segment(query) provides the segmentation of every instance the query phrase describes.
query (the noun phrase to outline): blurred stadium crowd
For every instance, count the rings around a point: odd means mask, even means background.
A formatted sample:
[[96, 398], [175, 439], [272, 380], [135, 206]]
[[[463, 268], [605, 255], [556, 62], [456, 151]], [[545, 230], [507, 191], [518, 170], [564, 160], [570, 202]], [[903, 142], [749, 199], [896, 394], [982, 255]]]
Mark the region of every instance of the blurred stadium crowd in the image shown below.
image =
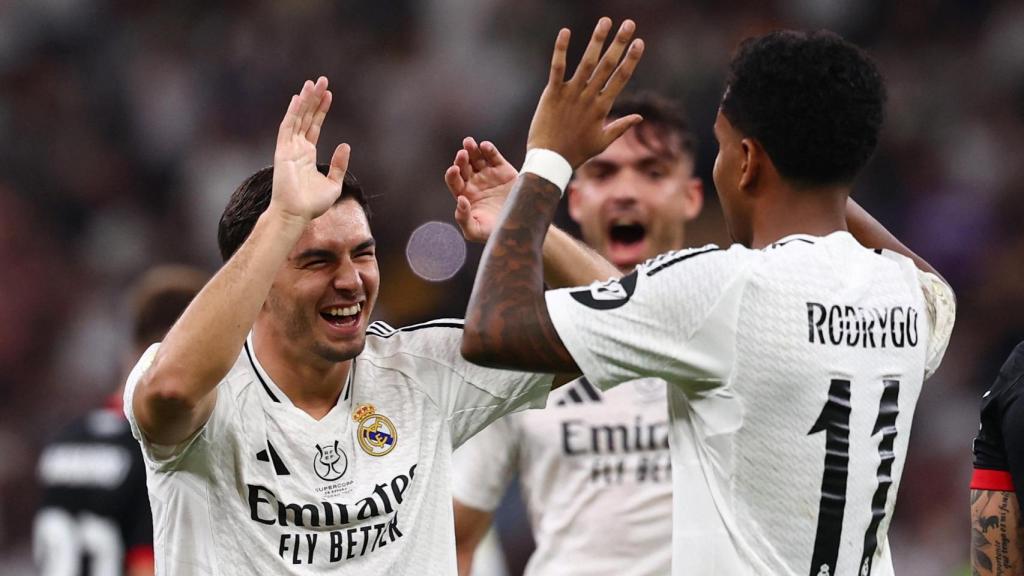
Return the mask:
[[85, 408], [100, 403], [121, 379], [125, 336], [124, 288], [144, 267], [169, 260], [216, 268], [215, 225], [229, 194], [248, 173], [271, 162], [276, 128], [289, 95], [302, 80], [322, 73], [330, 77], [336, 100], [321, 140], [326, 150], [342, 140], [353, 145], [352, 169], [371, 194], [382, 279], [378, 317], [396, 325], [442, 316], [462, 316], [480, 248], [471, 246], [466, 266], [450, 281], [432, 284], [415, 276], [404, 255], [412, 229], [429, 220], [451, 221], [452, 204], [441, 178], [464, 135], [493, 140], [518, 165], [536, 96], [546, 79], [550, 41], [559, 25], [587, 31], [599, 15], [635, 18], [648, 49], [632, 87], [661, 91], [683, 100], [701, 137], [698, 172], [705, 180], [709, 205], [688, 232], [691, 243], [728, 242], [709, 176], [715, 151], [711, 129], [729, 55], [741, 38], [776, 28], [830, 28], [868, 49], [885, 73], [890, 92], [887, 123], [878, 153], [857, 187], [856, 199], [949, 278], [959, 297], [958, 322], [945, 363], [922, 395], [891, 535], [897, 572], [909, 575], [955, 574], [965, 570], [969, 532], [967, 490], [978, 400], [1011, 348], [1024, 336], [1024, 154], [1024, 3], [1007, 0], [906, 0], [643, 1], [464, 0], [147, 2], [119, 0], [0, 0], [0, 463], [0, 575], [30, 570], [30, 522], [38, 497], [34, 476], [39, 447], [60, 425]]

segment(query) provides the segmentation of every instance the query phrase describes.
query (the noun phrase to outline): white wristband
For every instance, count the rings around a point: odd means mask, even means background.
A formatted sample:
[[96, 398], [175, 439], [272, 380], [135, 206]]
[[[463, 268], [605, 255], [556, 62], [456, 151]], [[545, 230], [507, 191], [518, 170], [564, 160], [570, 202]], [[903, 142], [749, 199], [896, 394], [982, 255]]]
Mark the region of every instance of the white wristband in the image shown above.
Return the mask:
[[529, 172], [547, 180], [556, 185], [563, 195], [566, 187], [572, 176], [573, 170], [568, 161], [558, 153], [548, 149], [535, 148], [528, 151], [521, 170], [522, 174]]

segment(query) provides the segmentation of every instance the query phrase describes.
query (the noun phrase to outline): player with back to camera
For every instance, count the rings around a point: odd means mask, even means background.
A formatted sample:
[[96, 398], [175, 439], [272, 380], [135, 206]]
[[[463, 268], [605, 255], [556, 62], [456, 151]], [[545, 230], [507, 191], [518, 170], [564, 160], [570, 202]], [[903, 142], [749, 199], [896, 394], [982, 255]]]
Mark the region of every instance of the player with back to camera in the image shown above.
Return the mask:
[[[454, 481], [456, 542], [461, 574], [468, 575], [478, 541], [483, 537], [512, 477], [518, 474], [527, 505], [537, 547], [526, 568], [526, 575], [570, 575], [574, 574], [665, 575], [671, 570], [672, 495], [665, 382], [654, 377], [629, 383], [602, 393], [583, 377], [550, 394], [547, 409], [510, 414], [489, 426], [455, 452]], [[578, 168], [567, 190], [570, 216], [579, 224], [585, 242], [624, 273], [657, 254], [683, 248], [686, 222], [696, 217], [703, 203], [702, 182], [694, 175], [696, 139], [680, 109], [667, 99], [648, 94], [621, 98], [611, 110], [611, 120], [640, 113], [645, 120]], [[447, 185], [459, 203], [456, 218], [468, 239], [484, 243], [518, 174], [491, 143], [467, 139], [446, 174]], [[609, 539], [607, 522], [614, 517], [620, 536]]]
[[1002, 367], [994, 383], [983, 396], [979, 429], [973, 444], [974, 468], [971, 484], [971, 559], [972, 573], [981, 576], [1006, 576], [1024, 573], [1024, 522], [1016, 486], [1024, 484], [1024, 404], [1019, 398], [1024, 382], [1024, 341], [1013, 350]]
[[[153, 551], [153, 526], [146, 486], [145, 464], [123, 413], [120, 385], [104, 408], [94, 409], [67, 426], [43, 450], [38, 468], [39, 480], [43, 490], [42, 502], [35, 518], [33, 533], [34, 553], [40, 576], [152, 576], [154, 572]], [[209, 277], [200, 270], [184, 266], [162, 265], [150, 269], [130, 289], [131, 347], [124, 355], [125, 375], [150, 344], [160, 341]]]
[[233, 194], [221, 218], [218, 239], [225, 263], [158, 346], [149, 348], [133, 372], [125, 389], [125, 409], [144, 454], [157, 532], [155, 547], [157, 571], [178, 576], [205, 574], [456, 574], [450, 470], [452, 449], [502, 415], [527, 404], [543, 403], [552, 384], [552, 376], [481, 368], [464, 361], [460, 354], [462, 321], [443, 320], [397, 329], [370, 320], [380, 281], [364, 193], [347, 169], [350, 151], [345, 143], [337, 147], [328, 166], [316, 165], [316, 143], [333, 97], [323, 76], [294, 95], [279, 129], [273, 167], [252, 174]]
[[[668, 252], [614, 281], [544, 293], [541, 254], [543, 240], [571, 171], [608, 146], [621, 132], [623, 121], [604, 124], [614, 97], [600, 72], [613, 65], [600, 51], [612, 23], [602, 19], [573, 78], [564, 80], [568, 30], [559, 32], [549, 78], [530, 127], [527, 160], [485, 250], [468, 309], [462, 351], [468, 359], [489, 366], [565, 372], [578, 368], [601, 390], [645, 376], [668, 381], [674, 499], [673, 574], [892, 575], [887, 532], [906, 455], [913, 412], [924, 380], [938, 367], [953, 327], [953, 292], [937, 274], [848, 198], [855, 178], [876, 147], [886, 94], [878, 69], [864, 52], [830, 32], [776, 32], [745, 41], [735, 55], [714, 127], [719, 147], [713, 177], [734, 246]], [[642, 44], [634, 43], [626, 59], [639, 60]], [[608, 518], [608, 535], [618, 534], [615, 518]], [[595, 257], [579, 249], [579, 260]]]

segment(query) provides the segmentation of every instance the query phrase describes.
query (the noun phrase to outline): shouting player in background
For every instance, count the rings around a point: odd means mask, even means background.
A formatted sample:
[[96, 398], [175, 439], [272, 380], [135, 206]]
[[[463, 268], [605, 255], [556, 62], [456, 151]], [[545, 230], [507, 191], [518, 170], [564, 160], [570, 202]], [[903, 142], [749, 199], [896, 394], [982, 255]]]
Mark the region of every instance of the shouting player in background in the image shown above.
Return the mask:
[[[454, 471], [455, 521], [460, 574], [467, 576], [477, 543], [483, 538], [511, 479], [518, 474], [526, 500], [537, 548], [526, 567], [526, 575], [616, 574], [661, 576], [670, 572], [672, 499], [665, 381], [654, 378], [638, 380], [602, 393], [583, 377], [550, 394], [547, 409], [513, 413], [491, 425], [456, 451]], [[681, 111], [669, 101], [650, 95], [622, 98], [610, 111], [611, 120], [640, 113], [644, 120], [578, 169], [567, 191], [570, 216], [579, 224], [584, 240], [624, 273], [657, 254], [683, 248], [685, 224], [700, 212], [703, 196], [701, 181], [694, 176], [696, 139]], [[494, 222], [518, 174], [489, 141], [478, 145], [468, 138], [445, 176], [451, 193], [460, 199], [456, 218], [469, 240], [485, 241], [492, 230], [481, 228]], [[608, 520], [614, 517], [619, 536], [608, 538]]]
[[[559, 32], [549, 78], [529, 130], [527, 160], [485, 250], [468, 310], [462, 350], [468, 359], [485, 365], [563, 372], [579, 368], [601, 390], [648, 376], [668, 381], [674, 492], [673, 574], [892, 575], [887, 532], [906, 455], [913, 412], [924, 380], [938, 367], [953, 327], [953, 293], [938, 275], [849, 199], [854, 179], [875, 149], [883, 116], [885, 89], [877, 68], [864, 52], [832, 33], [777, 32], [743, 42], [734, 58], [715, 124], [719, 149], [713, 176], [734, 245], [665, 253], [617, 280], [543, 294], [541, 246], [570, 172], [614, 142], [625, 120], [605, 124], [615, 93], [598, 72], [615, 65], [599, 55], [612, 23], [604, 18], [596, 29], [574, 78], [564, 81], [568, 30]], [[619, 535], [614, 517], [605, 520], [610, 540]], [[638, 59], [643, 45], [633, 44], [626, 59]]]
[[[150, 576], [154, 575], [153, 526], [146, 486], [145, 463], [121, 407], [121, 390], [119, 386], [105, 408], [93, 410], [64, 429], [42, 452], [38, 469], [40, 483], [43, 488], [42, 505], [34, 521], [34, 551], [40, 576]], [[125, 353], [124, 367], [129, 370], [150, 344], [160, 341], [206, 281], [207, 276], [199, 270], [181, 266], [159, 266], [147, 271], [131, 290], [132, 348]]]

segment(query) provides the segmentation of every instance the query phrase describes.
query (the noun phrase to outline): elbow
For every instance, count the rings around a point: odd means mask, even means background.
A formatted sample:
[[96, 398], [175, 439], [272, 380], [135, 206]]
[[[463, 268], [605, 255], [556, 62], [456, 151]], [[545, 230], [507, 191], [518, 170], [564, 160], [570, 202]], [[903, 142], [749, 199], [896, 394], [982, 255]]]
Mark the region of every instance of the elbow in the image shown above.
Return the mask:
[[464, 359], [474, 364], [486, 367], [500, 367], [499, 357], [501, 351], [494, 347], [490, 331], [478, 320], [468, 317], [464, 328], [461, 346], [461, 353]]
[[467, 322], [464, 329], [461, 345], [461, 353], [464, 359], [475, 364], [484, 364], [487, 359], [487, 351], [482, 334], [475, 322]]
[[183, 377], [167, 374], [163, 374], [151, 369], [143, 378], [135, 394], [149, 410], [163, 413], [172, 412], [190, 412], [198, 406], [199, 401], [188, 391], [192, 388]]

